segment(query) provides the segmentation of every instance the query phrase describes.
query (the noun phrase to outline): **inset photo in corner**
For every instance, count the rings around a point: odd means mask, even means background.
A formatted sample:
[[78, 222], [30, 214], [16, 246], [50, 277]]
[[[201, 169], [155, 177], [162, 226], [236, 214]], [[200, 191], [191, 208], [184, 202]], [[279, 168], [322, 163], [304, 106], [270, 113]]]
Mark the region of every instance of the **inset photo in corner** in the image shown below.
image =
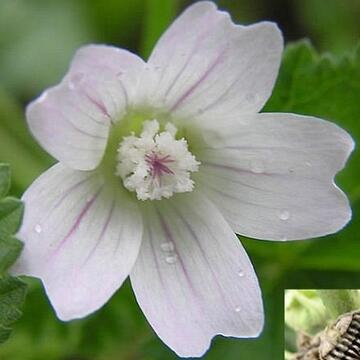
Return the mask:
[[360, 360], [360, 290], [356, 289], [289, 289], [284, 292], [285, 348], [285, 360]]

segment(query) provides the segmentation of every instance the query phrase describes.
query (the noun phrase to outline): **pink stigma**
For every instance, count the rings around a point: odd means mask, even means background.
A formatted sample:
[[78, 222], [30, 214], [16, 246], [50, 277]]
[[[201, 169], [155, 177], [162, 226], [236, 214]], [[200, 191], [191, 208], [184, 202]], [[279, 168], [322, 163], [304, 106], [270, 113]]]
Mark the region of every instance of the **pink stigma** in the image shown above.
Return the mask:
[[160, 181], [161, 180], [161, 176], [165, 174], [174, 174], [174, 172], [166, 165], [175, 161], [169, 157], [169, 155], [164, 156], [160, 156], [154, 152], [150, 153], [145, 156], [146, 162], [150, 167], [150, 173], [153, 178], [156, 179]]

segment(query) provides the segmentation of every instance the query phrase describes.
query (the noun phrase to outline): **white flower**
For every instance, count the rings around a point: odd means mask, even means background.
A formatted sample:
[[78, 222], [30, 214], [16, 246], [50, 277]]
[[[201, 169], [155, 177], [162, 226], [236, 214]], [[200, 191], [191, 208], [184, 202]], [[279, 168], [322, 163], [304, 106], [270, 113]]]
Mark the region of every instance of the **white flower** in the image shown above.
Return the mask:
[[213, 3], [204, 1], [189, 7], [162, 36], [147, 63], [128, 51], [101, 45], [84, 46], [76, 54], [68, 73], [60, 84], [46, 91], [27, 108], [28, 125], [38, 142], [60, 162], [36, 180], [23, 197], [26, 207], [24, 222], [19, 235], [26, 245], [14, 272], [40, 277], [59, 319], [66, 320], [83, 317], [103, 306], [129, 275], [138, 302], [157, 335], [180, 356], [200, 356], [206, 351], [213, 336], [257, 337], [263, 328], [263, 310], [260, 288], [253, 268], [234, 232], [259, 239], [290, 240], [309, 238], [336, 232], [349, 221], [351, 213], [346, 196], [334, 185], [333, 178], [344, 165], [353, 147], [351, 136], [334, 124], [312, 117], [289, 114], [259, 113], [271, 93], [279, 67], [283, 45], [281, 33], [273, 23], [264, 22], [249, 26], [234, 25], [227, 13], [218, 11]]

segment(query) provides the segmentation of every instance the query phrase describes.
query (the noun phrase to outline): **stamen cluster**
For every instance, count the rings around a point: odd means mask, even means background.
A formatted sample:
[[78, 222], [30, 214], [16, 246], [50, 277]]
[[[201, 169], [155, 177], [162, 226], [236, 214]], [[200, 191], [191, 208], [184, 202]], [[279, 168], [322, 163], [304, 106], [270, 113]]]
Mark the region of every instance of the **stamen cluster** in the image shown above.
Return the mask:
[[189, 192], [193, 190], [194, 186], [194, 182], [190, 177], [191, 172], [197, 171], [200, 164], [188, 149], [188, 145], [185, 139], [176, 139], [177, 128], [172, 124], [167, 122], [164, 131], [160, 132], [160, 126], [157, 120], [152, 120], [143, 122], [143, 130], [139, 138], [133, 134], [123, 139], [118, 149], [118, 161], [116, 172], [123, 180], [124, 185], [128, 190], [136, 192], [138, 200], [159, 200], [162, 198], [170, 198], [174, 193], [181, 192]]

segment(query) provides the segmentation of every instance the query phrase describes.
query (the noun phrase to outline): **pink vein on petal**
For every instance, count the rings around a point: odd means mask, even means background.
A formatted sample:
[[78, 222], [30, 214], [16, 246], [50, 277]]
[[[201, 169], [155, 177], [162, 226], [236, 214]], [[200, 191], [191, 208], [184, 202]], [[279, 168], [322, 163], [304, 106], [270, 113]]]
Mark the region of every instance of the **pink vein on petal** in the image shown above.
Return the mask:
[[111, 221], [115, 206], [115, 200], [113, 200], [110, 210], [104, 225], [94, 247], [92, 248], [82, 265], [83, 266], [85, 266], [88, 261], [93, 255], [100, 244], [104, 238], [104, 235], [109, 226], [110, 222]]
[[69, 195], [80, 186], [87, 182], [91, 177], [92, 179], [92, 175], [91, 175], [87, 177], [78, 182], [73, 185], [68, 189], [66, 191], [61, 197], [55, 204], [54, 206], [50, 208], [48, 212], [46, 214], [39, 222], [40, 224], [44, 222], [44, 219], [45, 217], [48, 218], [52, 215], [53, 211], [56, 210]]
[[[178, 73], [177, 74], [173, 79], [170, 85], [166, 91], [165, 94], [166, 98], [172, 90], [179, 79], [183, 74], [187, 68], [193, 58], [198, 52], [200, 48], [201, 43], [211, 31], [209, 28], [208, 30], [201, 35], [197, 40], [192, 48], [190, 53], [185, 62]], [[173, 52], [172, 56], [177, 55], [175, 54], [177, 53]]]
[[[173, 207], [173, 208], [175, 212], [183, 223], [195, 241], [199, 248], [200, 252], [208, 267], [208, 269], [212, 275], [215, 283], [218, 289], [219, 293], [222, 298], [224, 303], [228, 305], [229, 308], [233, 308], [232, 307], [231, 303], [230, 305], [227, 298], [225, 295], [224, 290], [220, 284], [218, 278], [217, 278], [213, 268], [209, 261], [209, 260], [206, 255], [206, 253], [198, 237], [193, 229], [189, 223], [180, 212], [180, 211]], [[206, 226], [207, 228], [207, 224], [203, 224]]]
[[86, 204], [82, 209], [74, 224], [64, 238], [57, 247], [54, 252], [54, 256], [58, 254], [58, 253], [65, 244], [77, 230], [82, 220], [90, 209], [98, 197], [101, 192], [103, 187], [101, 185], [101, 187]]
[[[222, 94], [218, 96], [219, 97], [205, 107], [202, 110], [203, 113], [209, 110], [217, 105], [223, 101], [227, 96], [235, 87], [239, 81], [240, 81], [242, 76], [243, 76], [245, 71], [243, 71], [236, 77], [228, 87]], [[247, 72], [248, 72], [252, 69], [254, 65], [248, 64], [249, 65], [245, 67], [246, 71]], [[215, 85], [216, 87], [216, 82]]]
[[124, 85], [122, 80], [120, 79], [118, 79], [120, 86], [124, 95], [126, 107], [127, 109], [129, 106], [129, 96], [127, 91]]
[[192, 291], [195, 297], [197, 297], [196, 289], [194, 287], [192, 283], [191, 279], [183, 262], [181, 257], [176, 248], [176, 243], [173, 238], [172, 234], [162, 215], [161, 215], [159, 211], [157, 211], [161, 226], [168, 241], [175, 245], [174, 252], [176, 255], [179, 261], [181, 268], [188, 283], [190, 288]]
[[176, 102], [171, 108], [170, 111], [174, 111], [175, 110], [182, 104], [184, 100], [190, 96], [196, 89], [211, 73], [221, 62], [223, 59], [224, 55], [224, 51], [222, 51], [217, 57], [215, 60], [209, 67], [201, 77], [182, 95], [180, 97]]
[[103, 103], [97, 100], [91, 96], [87, 93], [85, 93], [85, 95], [88, 99], [91, 102], [100, 110], [102, 114], [109, 118], [110, 122], [112, 122], [112, 119], [105, 106]]
[[162, 274], [160, 270], [160, 267], [158, 259], [156, 255], [156, 254], [154, 246], [153, 233], [151, 227], [152, 226], [148, 226], [148, 233], [150, 245], [150, 248], [154, 259], [156, 270], [158, 274], [161, 285], [165, 288], [165, 283], [163, 279]]
[[[101, 140], [107, 139], [107, 136], [103, 136], [90, 133], [80, 128], [73, 122], [66, 117], [63, 113], [64, 112], [54, 109], [50, 109], [53, 111], [59, 114], [61, 118], [63, 118], [65, 122], [66, 122], [75, 129], [75, 130], [84, 135], [99, 139], [103, 139]], [[57, 132], [51, 132], [53, 133], [48, 133], [49, 138], [55, 138], [57, 134], [55, 133]]]
[[209, 162], [202, 162], [202, 165], [212, 167], [216, 167], [222, 169], [228, 170], [240, 173], [245, 173], [252, 174], [258, 176], [267, 176], [280, 175], [280, 174], [264, 172], [258, 173], [254, 173], [253, 171], [239, 168], [233, 166], [227, 165], [218, 164]]

